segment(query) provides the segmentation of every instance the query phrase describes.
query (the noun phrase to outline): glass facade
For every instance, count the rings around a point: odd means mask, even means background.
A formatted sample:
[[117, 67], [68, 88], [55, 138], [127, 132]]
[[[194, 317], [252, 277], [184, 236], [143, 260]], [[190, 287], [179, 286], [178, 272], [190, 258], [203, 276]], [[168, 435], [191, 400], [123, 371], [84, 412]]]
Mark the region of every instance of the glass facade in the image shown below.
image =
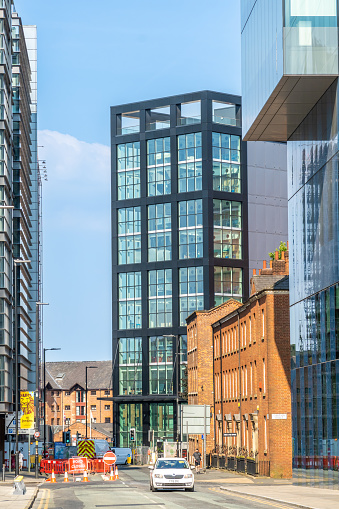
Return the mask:
[[202, 189], [202, 156], [201, 133], [192, 133], [178, 136], [178, 188], [179, 192], [186, 192], [200, 190]]
[[339, 401], [339, 217], [338, 201], [339, 197], [338, 144], [338, 109], [337, 105], [338, 85], [336, 81], [308, 115], [288, 142], [289, 188], [289, 223], [290, 253], [291, 351], [292, 373], [292, 418], [294, 453], [293, 467], [304, 469], [304, 477], [308, 477], [306, 469], [311, 462], [314, 477], [318, 477], [322, 487], [338, 487], [337, 466], [339, 431], [338, 427]]
[[149, 328], [160, 327], [168, 327], [172, 326], [172, 269], [166, 269], [164, 270], [157, 270], [149, 271], [149, 290], [148, 294], [149, 300]]
[[127, 395], [142, 394], [142, 337], [131, 337], [129, 338], [119, 338], [119, 395]]
[[175, 338], [163, 336], [155, 336], [149, 338], [149, 365], [150, 387], [150, 394], [173, 394], [173, 373], [174, 345]]
[[134, 329], [141, 328], [141, 272], [129, 272], [125, 273], [120, 273], [118, 278], [119, 318], [119, 329]]
[[148, 196], [157, 196], [171, 193], [171, 168], [170, 145], [170, 137], [160, 138], [147, 141], [147, 167], [148, 189]]
[[118, 200], [131, 199], [140, 197], [140, 142], [121, 144], [117, 145], [117, 172]]
[[179, 259], [196, 258], [203, 258], [203, 222], [202, 199], [194, 200], [182, 201], [178, 203], [179, 219]]
[[212, 100], [212, 114], [213, 122], [226, 125], [237, 126], [241, 126], [240, 106], [233, 104]]
[[241, 168], [240, 164], [241, 160], [240, 147], [240, 136], [212, 132], [212, 139], [213, 161], [213, 189], [220, 191], [240, 193], [241, 191]]
[[154, 430], [154, 438], [155, 444], [159, 439], [160, 441], [165, 440], [172, 441], [174, 432], [174, 418], [173, 403], [150, 403], [150, 428]]
[[[127, 403], [119, 405], [119, 447], [134, 447], [143, 445], [143, 407], [142, 403]], [[135, 442], [130, 443], [129, 431], [133, 427], [135, 430]]]
[[141, 263], [141, 211], [140, 207], [130, 207], [128, 208], [123, 208], [118, 210], [118, 263], [122, 264]]
[[[196, 310], [210, 309], [215, 303], [213, 284], [209, 279], [214, 266], [212, 200], [232, 192], [240, 204], [244, 198], [241, 192], [241, 156], [240, 97], [209, 91], [111, 107], [112, 129], [112, 167], [113, 265], [112, 340], [115, 359], [112, 380], [114, 397], [112, 425], [117, 446], [129, 447], [129, 429], [135, 427], [137, 435], [136, 446], [148, 444], [148, 429], [154, 430], [156, 440], [173, 440], [177, 438], [180, 417], [177, 413], [177, 397], [181, 403], [187, 403], [188, 391], [186, 317]], [[235, 207], [228, 210], [231, 217], [228, 232], [238, 233], [234, 224]], [[247, 262], [245, 258], [235, 265], [243, 267]], [[234, 275], [230, 284], [236, 286]], [[214, 181], [211, 175], [214, 162]], [[239, 218], [240, 229], [244, 226]], [[246, 277], [243, 287], [248, 286]]]
[[214, 297], [216, 306], [221, 304], [231, 298], [242, 301], [243, 290], [242, 285], [242, 275], [243, 269], [239, 268], [225, 267], [220, 267], [214, 266]]
[[149, 205], [148, 208], [148, 262], [171, 260], [172, 253], [171, 252], [171, 235], [172, 237], [171, 228], [171, 206], [170, 202], [165, 204]]
[[180, 318], [180, 325], [185, 327], [186, 323], [185, 319], [196, 310], [204, 310], [203, 268], [201, 265], [200, 267], [179, 268], [179, 296]]
[[242, 234], [241, 230], [242, 226], [242, 215], [241, 204], [240, 202], [221, 200], [214, 200], [213, 205], [214, 242], [214, 258], [222, 258], [241, 259], [242, 255]]

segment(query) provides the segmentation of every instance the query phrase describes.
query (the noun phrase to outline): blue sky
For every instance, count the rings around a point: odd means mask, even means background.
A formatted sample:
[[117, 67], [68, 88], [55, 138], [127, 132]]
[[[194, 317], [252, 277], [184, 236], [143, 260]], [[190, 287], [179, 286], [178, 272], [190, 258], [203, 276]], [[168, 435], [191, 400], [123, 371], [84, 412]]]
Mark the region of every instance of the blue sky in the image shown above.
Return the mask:
[[240, 94], [240, 0], [131, 0], [127, 1], [103, 0], [97, 3], [87, 0], [15, 0], [16, 9], [25, 24], [36, 24], [38, 28], [38, 104], [39, 158], [47, 161], [48, 179], [43, 185], [43, 240], [44, 300], [51, 304], [44, 309], [44, 342], [46, 347], [62, 347], [61, 352], [50, 352], [51, 360], [92, 360], [109, 359], [111, 355], [110, 185], [109, 108], [113, 105], [205, 89]]

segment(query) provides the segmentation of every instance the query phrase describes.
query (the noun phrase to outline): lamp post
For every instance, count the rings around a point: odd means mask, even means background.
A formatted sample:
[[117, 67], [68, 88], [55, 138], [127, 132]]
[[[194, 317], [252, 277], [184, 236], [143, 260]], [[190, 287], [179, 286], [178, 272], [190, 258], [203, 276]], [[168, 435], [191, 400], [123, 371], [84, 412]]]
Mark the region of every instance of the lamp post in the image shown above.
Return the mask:
[[[36, 404], [36, 430], [39, 431], [39, 379], [40, 381], [39, 374], [39, 306], [48, 305], [48, 303], [36, 302], [36, 396], [35, 400]], [[36, 440], [35, 445], [35, 478], [38, 478], [38, 462], [39, 458], [38, 453], [38, 440]]]
[[[18, 445], [19, 425], [18, 421], [19, 415], [19, 381], [18, 358], [18, 351], [19, 347], [18, 334], [18, 309], [17, 286], [17, 266], [21, 264], [28, 264], [32, 262], [29, 260], [14, 259], [14, 286], [15, 320], [14, 319], [15, 327], [14, 333], [15, 341], [15, 424], [16, 443], [15, 448], [15, 475], [18, 476], [19, 474], [19, 449]], [[11, 208], [8, 206], [2, 206], [2, 208]]]
[[87, 373], [88, 369], [97, 369], [97, 366], [86, 366], [85, 369], [85, 392], [86, 410], [86, 439], [88, 438], [87, 425], [88, 421], [87, 404], [87, 387], [88, 377]]
[[45, 359], [46, 351], [52, 351], [61, 350], [61, 348], [44, 348], [43, 351], [43, 361], [44, 367], [43, 388], [43, 397], [44, 417], [43, 421], [44, 431], [44, 452], [45, 454], [46, 446], [46, 361]]

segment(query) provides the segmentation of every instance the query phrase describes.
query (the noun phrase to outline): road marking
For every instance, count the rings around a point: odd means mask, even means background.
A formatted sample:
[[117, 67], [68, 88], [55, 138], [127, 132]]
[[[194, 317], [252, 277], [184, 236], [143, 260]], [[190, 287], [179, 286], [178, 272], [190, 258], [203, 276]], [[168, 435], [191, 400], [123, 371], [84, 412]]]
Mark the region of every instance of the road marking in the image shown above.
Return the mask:
[[258, 503], [271, 506], [272, 507], [276, 507], [280, 509], [291, 509], [291, 506], [283, 505], [274, 502], [268, 501], [263, 500], [258, 498], [254, 498], [250, 496], [243, 495], [229, 491], [224, 490], [220, 490], [216, 488], [208, 488], [213, 491], [217, 491], [220, 493], [226, 493], [236, 497], [241, 498], [252, 501]]
[[47, 490], [47, 497], [46, 502], [44, 508], [44, 509], [48, 509], [49, 502], [50, 496], [50, 490]]
[[41, 494], [42, 492], [42, 494], [38, 508], [39, 509], [41, 509], [43, 504], [46, 493], [46, 490], [42, 490]]

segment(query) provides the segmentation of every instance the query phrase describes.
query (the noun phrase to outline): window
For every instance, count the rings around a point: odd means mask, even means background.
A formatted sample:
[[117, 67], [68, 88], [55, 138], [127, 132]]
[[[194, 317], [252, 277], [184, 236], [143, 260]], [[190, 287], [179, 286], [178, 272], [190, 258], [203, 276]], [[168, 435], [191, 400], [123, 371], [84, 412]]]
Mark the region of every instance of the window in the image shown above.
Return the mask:
[[121, 144], [117, 145], [117, 174], [118, 196], [118, 200], [131, 199], [140, 197], [140, 142], [135, 142], [133, 143]]
[[200, 100], [198, 101], [194, 101], [183, 103], [178, 106], [177, 121], [177, 125], [185, 125], [196, 124], [201, 122], [201, 104]]
[[231, 298], [241, 301], [242, 299], [242, 268], [222, 267], [214, 266], [214, 302], [216, 306], [221, 304]]
[[109, 390], [105, 390], [104, 393], [106, 395], [110, 395], [110, 391]]
[[117, 115], [117, 135], [121, 135], [134, 133], [138, 133], [140, 130], [140, 111], [130, 112], [122, 113]]
[[141, 263], [141, 211], [140, 207], [130, 207], [128, 208], [123, 208], [118, 210], [118, 263], [120, 264]]
[[54, 394], [54, 391], [51, 391], [51, 395], [53, 398]]
[[172, 253], [171, 252], [171, 203], [164, 203], [166, 204], [148, 205], [148, 261], [158, 261], [171, 260]]
[[96, 391], [95, 390], [91, 390], [91, 395], [96, 395]]
[[186, 192], [200, 190], [202, 189], [202, 156], [201, 133], [193, 133], [189, 134], [178, 136], [178, 192]]
[[109, 417], [105, 417], [105, 423], [110, 423], [111, 422], [111, 418]]
[[167, 269], [163, 270], [159, 270], [149, 271], [149, 327], [168, 327], [172, 326], [172, 273], [171, 269]]
[[119, 395], [127, 395], [142, 394], [142, 337], [131, 337], [129, 338], [119, 338]]
[[170, 137], [154, 139], [147, 141], [147, 168], [148, 190], [148, 196], [156, 196], [170, 194], [171, 192], [171, 172], [170, 141]]
[[266, 394], [266, 370], [265, 359], [263, 359], [263, 394]]
[[241, 177], [240, 154], [240, 136], [216, 133], [212, 133], [213, 166], [213, 189], [215, 190], [236, 193], [241, 193]]
[[183, 326], [187, 325], [185, 319], [195, 310], [204, 310], [203, 281], [203, 267], [192, 267], [188, 268], [179, 268], [179, 289], [180, 311], [180, 325]]
[[65, 426], [69, 426], [70, 424], [70, 418], [66, 418], [65, 421]]
[[263, 339], [265, 335], [265, 324], [264, 309], [262, 309], [262, 335]]
[[76, 416], [80, 416], [85, 415], [85, 406], [76, 406]]
[[149, 337], [149, 358], [150, 394], [173, 394], [173, 362], [174, 344], [175, 338], [163, 336]]
[[179, 208], [179, 259], [196, 258], [203, 258], [203, 232], [202, 199], [198, 200], [192, 200], [179, 202], [178, 206]]
[[54, 418], [52, 418], [51, 420], [51, 424], [53, 427], [54, 423]]
[[66, 391], [65, 394], [66, 396], [70, 396], [71, 392], [70, 394], [70, 391]]
[[126, 273], [121, 273], [118, 275], [119, 293], [119, 329], [132, 329], [141, 328], [141, 272], [130, 272]]
[[241, 210], [241, 203], [232, 201], [220, 200], [213, 200], [214, 247], [214, 258], [241, 259], [241, 227], [242, 223]]
[[58, 390], [55, 394], [57, 397], [60, 396], [60, 392]]
[[83, 391], [77, 390], [76, 393], [76, 401], [77, 403], [81, 402], [85, 402], [85, 391]]
[[91, 411], [96, 411], [96, 405], [91, 405]]
[[70, 410], [70, 405], [65, 405], [65, 410], [68, 411]]
[[174, 437], [174, 428], [173, 403], [150, 403], [150, 427], [154, 432], [154, 441], [166, 439], [172, 441]]
[[57, 425], [60, 425], [60, 418], [57, 418]]
[[104, 410], [110, 410], [110, 405], [105, 405], [104, 408]]
[[170, 126], [170, 106], [165, 106], [156, 108], [146, 110], [146, 131], [155, 130], [169, 128]]
[[241, 125], [241, 121], [240, 106], [234, 104], [217, 101], [212, 100], [212, 110], [213, 122], [216, 123], [240, 127]]

